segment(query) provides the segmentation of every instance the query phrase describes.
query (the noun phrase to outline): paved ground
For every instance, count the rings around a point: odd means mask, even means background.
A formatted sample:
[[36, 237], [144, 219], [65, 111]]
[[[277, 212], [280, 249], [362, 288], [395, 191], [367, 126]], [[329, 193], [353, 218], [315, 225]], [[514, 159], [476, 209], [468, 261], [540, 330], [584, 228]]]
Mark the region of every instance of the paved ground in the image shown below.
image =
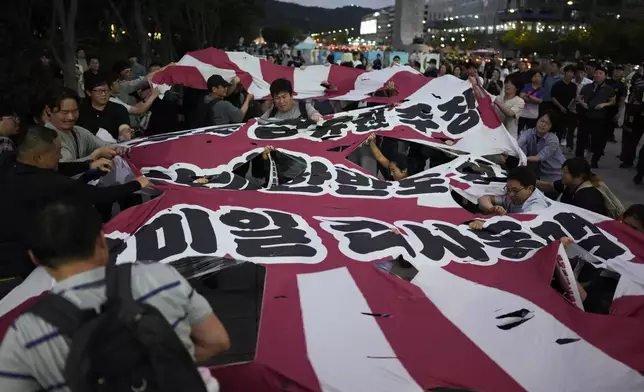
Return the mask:
[[[636, 173], [635, 168], [627, 169], [618, 168], [621, 162], [617, 157], [621, 151], [621, 128], [615, 131], [617, 143], [608, 143], [605, 154], [602, 158], [599, 164], [599, 169], [592, 169], [609, 187], [612, 191], [622, 202], [625, 208], [637, 203], [644, 203], [644, 185], [635, 185], [632, 180]], [[575, 154], [570, 153], [566, 147], [562, 147], [566, 157], [571, 157]], [[637, 151], [642, 147], [641, 143]]]

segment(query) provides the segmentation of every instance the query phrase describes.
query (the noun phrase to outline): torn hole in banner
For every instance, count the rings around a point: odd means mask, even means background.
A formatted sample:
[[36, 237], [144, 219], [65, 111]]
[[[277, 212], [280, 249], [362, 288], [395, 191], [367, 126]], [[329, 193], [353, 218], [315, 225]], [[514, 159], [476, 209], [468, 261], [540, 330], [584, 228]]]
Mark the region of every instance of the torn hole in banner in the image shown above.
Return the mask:
[[[377, 135], [374, 140], [375, 147], [370, 146], [369, 139], [348, 154], [347, 159], [351, 162], [361, 167], [371, 174], [383, 180], [391, 181], [400, 179], [400, 174], [395, 173], [399, 171], [408, 177], [441, 165], [446, 164], [457, 158], [455, 154], [443, 149], [422, 143]], [[378, 150], [389, 164], [386, 168], [378, 158]]]
[[410, 263], [408, 261], [404, 260], [402, 256], [397, 257], [382, 261], [377, 262], [373, 265], [377, 268], [391, 275], [397, 276], [398, 278], [410, 281], [418, 274], [418, 270]]

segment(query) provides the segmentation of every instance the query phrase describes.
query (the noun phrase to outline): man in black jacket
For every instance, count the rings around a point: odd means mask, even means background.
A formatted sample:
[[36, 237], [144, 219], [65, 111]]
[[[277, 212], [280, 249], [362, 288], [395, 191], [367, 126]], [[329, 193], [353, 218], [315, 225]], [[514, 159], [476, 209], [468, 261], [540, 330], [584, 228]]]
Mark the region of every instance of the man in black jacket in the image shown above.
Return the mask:
[[26, 277], [34, 268], [27, 255], [24, 245], [24, 230], [31, 213], [47, 203], [59, 198], [72, 195], [86, 200], [92, 204], [112, 203], [149, 185], [147, 178], [141, 177], [129, 183], [107, 187], [94, 187], [86, 184], [79, 180], [74, 180], [57, 172], [61, 146], [55, 131], [39, 125], [30, 125], [18, 147], [16, 161], [4, 174], [0, 180], [0, 216], [2, 220], [0, 227], [0, 279], [15, 277]]

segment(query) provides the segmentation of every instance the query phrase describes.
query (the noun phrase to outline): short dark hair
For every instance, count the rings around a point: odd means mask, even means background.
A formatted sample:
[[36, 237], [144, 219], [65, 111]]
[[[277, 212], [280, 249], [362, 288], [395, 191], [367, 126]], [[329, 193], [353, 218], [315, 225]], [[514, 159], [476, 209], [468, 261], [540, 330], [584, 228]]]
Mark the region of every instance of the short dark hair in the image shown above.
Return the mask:
[[523, 187], [531, 186], [536, 187], [536, 183], [537, 179], [533, 169], [526, 166], [520, 166], [513, 169], [509, 172], [507, 176], [507, 180], [515, 180], [519, 182]]
[[100, 60], [99, 56], [95, 55], [90, 55], [86, 57], [88, 58], [87, 59], [88, 63], [91, 62], [92, 59], [95, 59], [100, 62]]
[[400, 56], [397, 55], [393, 57], [393, 60], [397, 60], [396, 59], [400, 60]]
[[569, 173], [576, 178], [581, 178], [584, 180], [590, 180], [593, 176], [590, 165], [587, 160], [581, 157], [574, 157], [568, 159], [563, 163], [562, 168], [567, 168]]
[[569, 72], [573, 72], [574, 74], [575, 70], [575, 67], [572, 65], [568, 65], [564, 67], [563, 71], [564, 73]]
[[621, 65], [617, 65], [614, 70], [616, 71], [619, 70], [624, 71], [624, 67]]
[[561, 118], [558, 113], [553, 110], [548, 110], [540, 116], [538, 117], [542, 117], [547, 115], [552, 125], [550, 132], [551, 131], [558, 129], [559, 123]]
[[43, 266], [55, 268], [73, 260], [86, 259], [94, 255], [97, 240], [102, 230], [102, 222], [101, 217], [94, 207], [85, 200], [71, 199], [60, 199], [48, 204], [34, 214], [29, 224], [29, 230], [27, 230], [27, 247]]
[[52, 111], [57, 108], [59, 109], [62, 102], [67, 99], [71, 99], [75, 100], [78, 105], [79, 103], [79, 98], [76, 92], [69, 88], [61, 86], [52, 89], [49, 93], [49, 95], [46, 100], [46, 106], [49, 107]]
[[532, 64], [530, 64], [534, 67], [536, 67], [540, 65], [539, 61], [532, 61]]
[[561, 62], [557, 60], [553, 60], [552, 62], [551, 60], [551, 64], [553, 64], [557, 65], [558, 68], [561, 68], [562, 63]]
[[623, 214], [623, 218], [631, 217], [644, 224], [644, 204], [634, 204], [629, 207]]
[[585, 66], [581, 63], [577, 65], [576, 70], [576, 71], [581, 72], [586, 72]]
[[52, 145], [58, 136], [56, 131], [39, 124], [30, 124], [26, 129], [18, 135], [17, 142], [17, 147], [19, 156], [40, 147]]
[[109, 86], [107, 78], [103, 73], [99, 72], [98, 74], [94, 75], [95, 74], [88, 75], [84, 82], [84, 87], [86, 92], [90, 92], [97, 87], [102, 86]]
[[282, 78], [273, 81], [270, 86], [270, 93], [273, 98], [281, 93], [286, 92], [290, 95], [293, 95], [293, 88], [292, 84], [289, 80]]
[[421, 63], [418, 61], [413, 61], [412, 65], [417, 68], [420, 68], [421, 67]]

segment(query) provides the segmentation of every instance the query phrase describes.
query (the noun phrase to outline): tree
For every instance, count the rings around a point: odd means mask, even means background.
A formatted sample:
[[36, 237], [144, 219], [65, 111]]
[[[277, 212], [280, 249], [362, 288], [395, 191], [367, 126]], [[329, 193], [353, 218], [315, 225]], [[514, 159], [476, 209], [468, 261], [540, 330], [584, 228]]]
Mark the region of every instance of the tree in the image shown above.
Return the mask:
[[[63, 71], [64, 80], [64, 84], [69, 87], [75, 89], [77, 83], [75, 67], [76, 59], [76, 20], [78, 13], [78, 0], [52, 0], [52, 10], [49, 37], [49, 44], [54, 60]], [[59, 32], [62, 39], [60, 44], [57, 45], [57, 32]]]
[[290, 28], [284, 27], [267, 27], [262, 30], [262, 36], [267, 42], [276, 44], [281, 45], [285, 43], [290, 43], [294, 40], [296, 36], [296, 32]]

